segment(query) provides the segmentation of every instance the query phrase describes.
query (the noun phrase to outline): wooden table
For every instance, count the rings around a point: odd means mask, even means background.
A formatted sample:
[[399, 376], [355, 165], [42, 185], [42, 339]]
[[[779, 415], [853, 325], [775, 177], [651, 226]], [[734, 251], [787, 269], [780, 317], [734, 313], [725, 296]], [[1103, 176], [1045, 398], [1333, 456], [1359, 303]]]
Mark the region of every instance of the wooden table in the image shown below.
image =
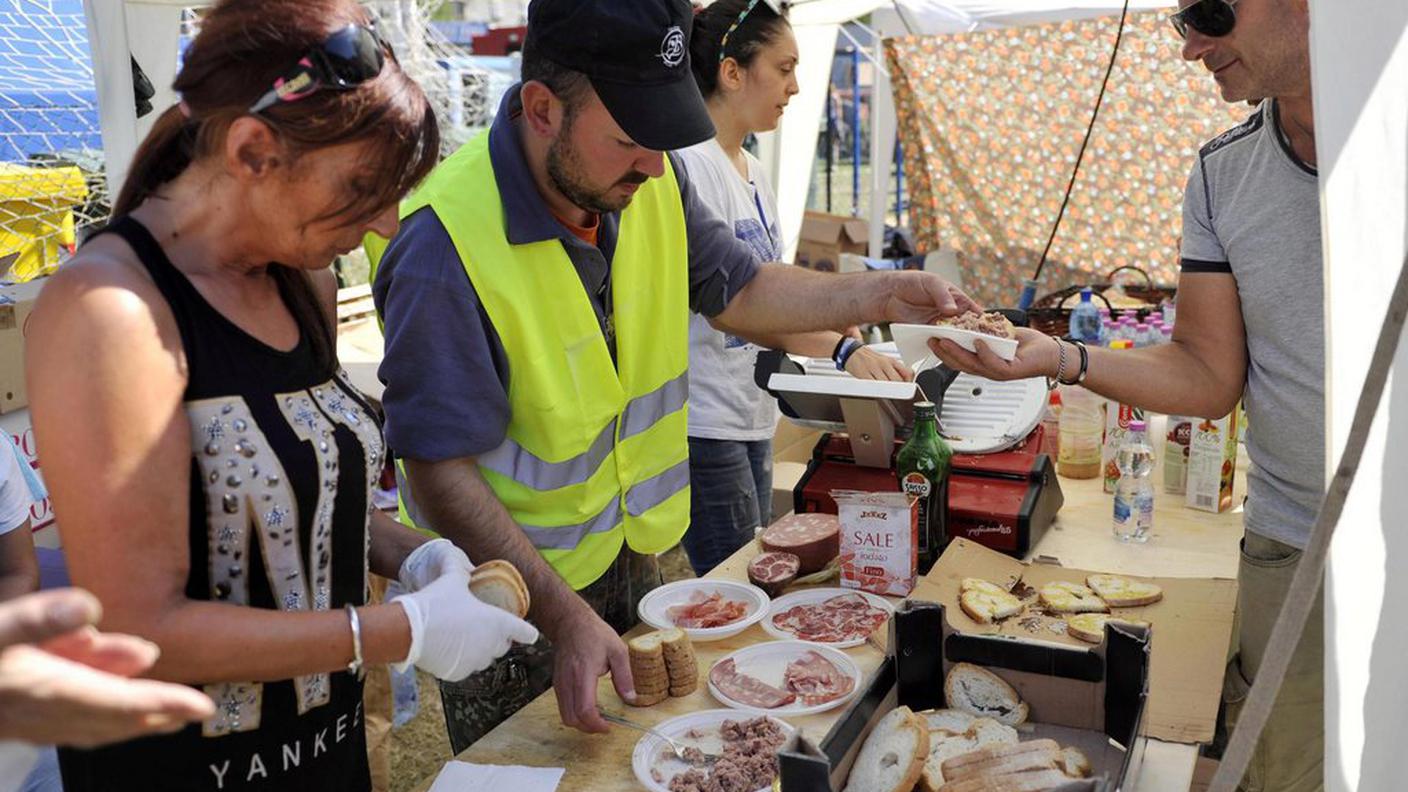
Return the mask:
[[[1044, 536], [1029, 559], [1053, 560], [1069, 566], [1148, 576], [1235, 577], [1242, 528], [1240, 510], [1216, 515], [1183, 508], [1180, 496], [1156, 495], [1155, 529], [1146, 545], [1125, 545], [1114, 539], [1111, 529], [1111, 496], [1104, 494], [1099, 480], [1079, 481], [1060, 479], [1066, 500], [1055, 527]], [[455, 758], [468, 762], [566, 768], [559, 791], [641, 789], [631, 770], [631, 754], [641, 734], [621, 727], [601, 736], [585, 734], [561, 725], [553, 692], [549, 690]], [[708, 694], [702, 676], [712, 663], [740, 647], [773, 639], [756, 624], [733, 638], [695, 645], [701, 667], [701, 687], [692, 696], [670, 699], [649, 709], [628, 707], [617, 697], [608, 677], [602, 677], [597, 691], [599, 703], [649, 726], [694, 711], [722, 707]], [[1135, 792], [1188, 792], [1197, 758], [1197, 746], [1150, 740]], [[706, 577], [745, 580], [747, 561], [760, 550], [754, 542], [734, 554]], [[845, 709], [839, 708], [824, 713], [787, 720], [818, 741]], [[867, 675], [875, 669], [884, 657], [879, 647], [869, 644], [847, 651]], [[1245, 494], [1244, 460], [1239, 463], [1237, 498]], [[417, 789], [428, 789], [433, 778]], [[641, 625], [632, 634], [650, 629]]]

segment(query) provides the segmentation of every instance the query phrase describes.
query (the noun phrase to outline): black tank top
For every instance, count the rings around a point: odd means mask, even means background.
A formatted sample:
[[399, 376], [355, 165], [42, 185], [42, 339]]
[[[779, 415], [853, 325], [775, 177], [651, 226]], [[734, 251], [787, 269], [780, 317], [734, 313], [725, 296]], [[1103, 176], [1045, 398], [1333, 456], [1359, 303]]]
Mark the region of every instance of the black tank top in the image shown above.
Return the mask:
[[[215, 310], [174, 266], [148, 231], [133, 218], [120, 218], [105, 230], [123, 238], [143, 263], [175, 315], [189, 370], [184, 405], [191, 431], [188, 598], [257, 608], [287, 610], [335, 610], [366, 603], [370, 489], [382, 465], [382, 432], [372, 412], [342, 371], [318, 363], [309, 339], [315, 328], [301, 328], [299, 345], [287, 353], [258, 341]], [[60, 751], [66, 792], [138, 790], [332, 790], [356, 792], [370, 788], [359, 679], [341, 671], [276, 682], [200, 685], [217, 705], [217, 717], [171, 736], [146, 738], [91, 751]]]

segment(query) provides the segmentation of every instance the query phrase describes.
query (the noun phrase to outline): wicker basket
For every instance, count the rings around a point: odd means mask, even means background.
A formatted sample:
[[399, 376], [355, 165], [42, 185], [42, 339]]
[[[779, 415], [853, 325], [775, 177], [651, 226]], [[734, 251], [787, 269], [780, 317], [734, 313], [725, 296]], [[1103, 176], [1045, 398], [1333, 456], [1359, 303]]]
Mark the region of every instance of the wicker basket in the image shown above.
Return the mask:
[[1110, 305], [1103, 292], [1113, 285], [1115, 276], [1122, 271], [1136, 272], [1144, 278], [1143, 286], [1125, 286], [1126, 293], [1136, 299], [1143, 300], [1147, 306], [1136, 310], [1141, 321], [1156, 311], [1163, 302], [1172, 300], [1176, 292], [1175, 287], [1155, 285], [1146, 271], [1135, 266], [1124, 266], [1111, 271], [1102, 282], [1073, 285], [1045, 295], [1037, 299], [1027, 313], [1030, 327], [1051, 335], [1063, 336], [1068, 333], [1071, 309], [1061, 307], [1066, 300], [1088, 287], [1092, 289], [1094, 299], [1111, 309], [1111, 314], [1119, 312]]

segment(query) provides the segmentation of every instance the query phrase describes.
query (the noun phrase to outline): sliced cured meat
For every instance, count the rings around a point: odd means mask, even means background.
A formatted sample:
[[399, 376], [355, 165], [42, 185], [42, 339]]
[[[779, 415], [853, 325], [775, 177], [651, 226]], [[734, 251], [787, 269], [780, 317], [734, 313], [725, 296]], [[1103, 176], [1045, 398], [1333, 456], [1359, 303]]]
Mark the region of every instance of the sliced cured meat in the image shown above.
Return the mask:
[[710, 671], [710, 681], [722, 693], [730, 699], [746, 706], [764, 709], [771, 709], [789, 704], [795, 701], [797, 697], [795, 693], [772, 686], [756, 678], [738, 671], [732, 658], [717, 662]]
[[794, 554], [787, 552], [765, 552], [753, 558], [748, 565], [748, 576], [750, 581], [761, 588], [771, 597], [776, 596], [799, 575], [800, 567], [800, 559]]
[[789, 664], [784, 673], [785, 686], [788, 690], [797, 694], [805, 705], [814, 706], [831, 701], [849, 694], [854, 687], [855, 681], [850, 675], [844, 673], [831, 661], [815, 651], [809, 651]]
[[725, 626], [741, 619], [746, 615], [747, 604], [741, 601], [726, 599], [717, 591], [706, 593], [697, 590], [686, 603], [670, 607], [667, 611], [667, 615], [675, 626], [692, 629]]
[[796, 555], [800, 562], [799, 574], [804, 575], [819, 571], [838, 555], [840, 550], [840, 525], [836, 515], [816, 513], [790, 514], [767, 528], [759, 538], [764, 551], [784, 552]]
[[860, 594], [848, 594], [832, 597], [822, 602], [795, 606], [772, 616], [773, 625], [779, 629], [795, 635], [798, 639], [826, 643], [841, 643], [866, 638], [889, 619], [889, 614], [884, 610], [871, 604]]

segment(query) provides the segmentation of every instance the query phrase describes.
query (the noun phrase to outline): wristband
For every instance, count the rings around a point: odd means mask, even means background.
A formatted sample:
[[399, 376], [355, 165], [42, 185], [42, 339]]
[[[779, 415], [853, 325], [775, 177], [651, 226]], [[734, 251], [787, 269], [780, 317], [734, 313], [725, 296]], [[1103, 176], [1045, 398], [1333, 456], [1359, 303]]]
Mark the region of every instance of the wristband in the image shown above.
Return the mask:
[[851, 355], [857, 350], [863, 346], [861, 342], [851, 337], [843, 337], [843, 338], [833, 359], [839, 371], [844, 371], [846, 363]]
[[1086, 378], [1088, 371], [1089, 356], [1087, 348], [1085, 344], [1078, 340], [1072, 342], [1077, 346], [1080, 356], [1080, 364], [1078, 374], [1074, 381], [1074, 384], [1082, 384]]

